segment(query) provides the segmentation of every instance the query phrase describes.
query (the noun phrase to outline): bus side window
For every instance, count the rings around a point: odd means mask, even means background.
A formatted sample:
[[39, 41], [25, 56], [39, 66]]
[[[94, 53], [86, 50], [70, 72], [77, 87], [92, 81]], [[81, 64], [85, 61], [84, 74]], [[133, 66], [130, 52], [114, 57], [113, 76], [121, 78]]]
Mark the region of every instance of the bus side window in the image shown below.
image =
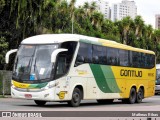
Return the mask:
[[147, 59], [147, 64], [146, 68], [153, 68], [155, 65], [155, 56], [153, 55], [149, 54], [145, 56], [147, 57], [146, 61]]
[[90, 44], [84, 43], [80, 43], [80, 45], [76, 60], [74, 67], [75, 65], [75, 67], [81, 64], [86, 63], [91, 63], [92, 61], [92, 45]]
[[110, 65], [117, 65], [115, 66], [119, 65], [119, 58], [118, 49], [109, 47], [107, 47], [107, 64]]
[[141, 53], [137, 52], [132, 52], [132, 55], [133, 59], [132, 57], [133, 61], [133, 67], [135, 67], [140, 68], [141, 66]]
[[106, 53], [106, 47], [97, 45], [93, 45], [93, 63], [96, 64], [105, 64], [103, 65], [107, 64]]
[[121, 66], [129, 66], [129, 51], [128, 50], [124, 50], [120, 49], [119, 51], [120, 65]]

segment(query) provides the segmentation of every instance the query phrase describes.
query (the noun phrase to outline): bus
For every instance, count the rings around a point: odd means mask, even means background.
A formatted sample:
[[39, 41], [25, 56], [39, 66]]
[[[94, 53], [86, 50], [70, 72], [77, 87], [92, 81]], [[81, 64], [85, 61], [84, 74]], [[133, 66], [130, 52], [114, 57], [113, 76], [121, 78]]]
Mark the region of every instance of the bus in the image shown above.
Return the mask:
[[160, 64], [156, 64], [156, 80], [155, 91], [155, 95], [156, 95], [160, 93]]
[[118, 43], [114, 41], [91, 37], [75, 34], [46, 34], [44, 35], [38, 35], [24, 39], [21, 43], [18, 49], [11, 50], [7, 52], [6, 57], [6, 63], [8, 63], [10, 54], [17, 52], [14, 64], [13, 73], [11, 83], [11, 96], [14, 98], [27, 99], [34, 100], [37, 105], [44, 105], [48, 102], [56, 101], [57, 102], [67, 102], [70, 106], [75, 107], [79, 106], [82, 100], [97, 100], [98, 103], [103, 104], [112, 103], [116, 99], [122, 100], [122, 102], [132, 104], [137, 103], [141, 103], [144, 98], [152, 96], [155, 94], [155, 78], [156, 74], [155, 61], [155, 53], [152, 51], [136, 48], [122, 44]]

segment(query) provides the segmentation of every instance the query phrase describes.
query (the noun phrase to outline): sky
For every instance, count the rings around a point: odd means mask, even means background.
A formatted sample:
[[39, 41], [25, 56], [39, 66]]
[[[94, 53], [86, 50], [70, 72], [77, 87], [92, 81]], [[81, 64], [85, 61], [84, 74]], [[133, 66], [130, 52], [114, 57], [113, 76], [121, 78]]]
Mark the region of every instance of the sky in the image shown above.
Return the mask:
[[[160, 14], [160, 0], [133, 0], [131, 1], [135, 1], [137, 8], [137, 14], [142, 16], [142, 17], [146, 24], [150, 24], [154, 27], [152, 28], [155, 28], [155, 14]], [[77, 6], [79, 5], [83, 5], [84, 2], [89, 2], [89, 3], [94, 0], [77, 0], [76, 5]], [[104, 0], [107, 1], [110, 3], [110, 7], [113, 3], [119, 3], [123, 0]], [[128, 0], [130, 1], [132, 0]]]

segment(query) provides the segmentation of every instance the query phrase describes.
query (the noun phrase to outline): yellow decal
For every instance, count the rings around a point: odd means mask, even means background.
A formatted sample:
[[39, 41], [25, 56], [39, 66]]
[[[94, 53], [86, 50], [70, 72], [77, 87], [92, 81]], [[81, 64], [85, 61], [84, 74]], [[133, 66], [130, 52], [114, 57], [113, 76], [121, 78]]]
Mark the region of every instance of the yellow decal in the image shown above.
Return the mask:
[[89, 73], [85, 70], [80, 70], [76, 69], [76, 73], [77, 71], [79, 75], [85, 75]]
[[28, 88], [30, 84], [20, 83], [13, 80], [12, 81], [13, 85], [18, 88]]
[[65, 91], [61, 91], [59, 94], [59, 99], [64, 99], [65, 95], [67, 92]]
[[[155, 68], [151, 69], [134, 68], [128, 67], [120, 67], [112, 66], [112, 71], [116, 80], [118, 86], [121, 90], [123, 92], [119, 94], [123, 97], [121, 98], [128, 98], [129, 92], [130, 94], [130, 89], [132, 86], [136, 86], [138, 91], [139, 86], [144, 86], [146, 88], [150, 86], [154, 86], [155, 82]], [[151, 92], [151, 90], [146, 91], [149, 92]]]

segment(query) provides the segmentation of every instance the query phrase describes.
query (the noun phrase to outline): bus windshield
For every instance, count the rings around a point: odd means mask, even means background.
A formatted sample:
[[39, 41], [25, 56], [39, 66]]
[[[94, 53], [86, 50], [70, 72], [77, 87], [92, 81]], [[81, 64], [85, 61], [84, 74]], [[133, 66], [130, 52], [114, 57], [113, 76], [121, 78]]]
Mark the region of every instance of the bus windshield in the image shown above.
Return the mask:
[[58, 48], [58, 44], [54, 44], [50, 45], [21, 45], [17, 54], [13, 71], [13, 79], [19, 81], [23, 82], [24, 81], [33, 81], [31, 82], [38, 80], [43, 80], [50, 79], [51, 77], [52, 68], [54, 67], [52, 63], [51, 62], [51, 56], [52, 52]]

